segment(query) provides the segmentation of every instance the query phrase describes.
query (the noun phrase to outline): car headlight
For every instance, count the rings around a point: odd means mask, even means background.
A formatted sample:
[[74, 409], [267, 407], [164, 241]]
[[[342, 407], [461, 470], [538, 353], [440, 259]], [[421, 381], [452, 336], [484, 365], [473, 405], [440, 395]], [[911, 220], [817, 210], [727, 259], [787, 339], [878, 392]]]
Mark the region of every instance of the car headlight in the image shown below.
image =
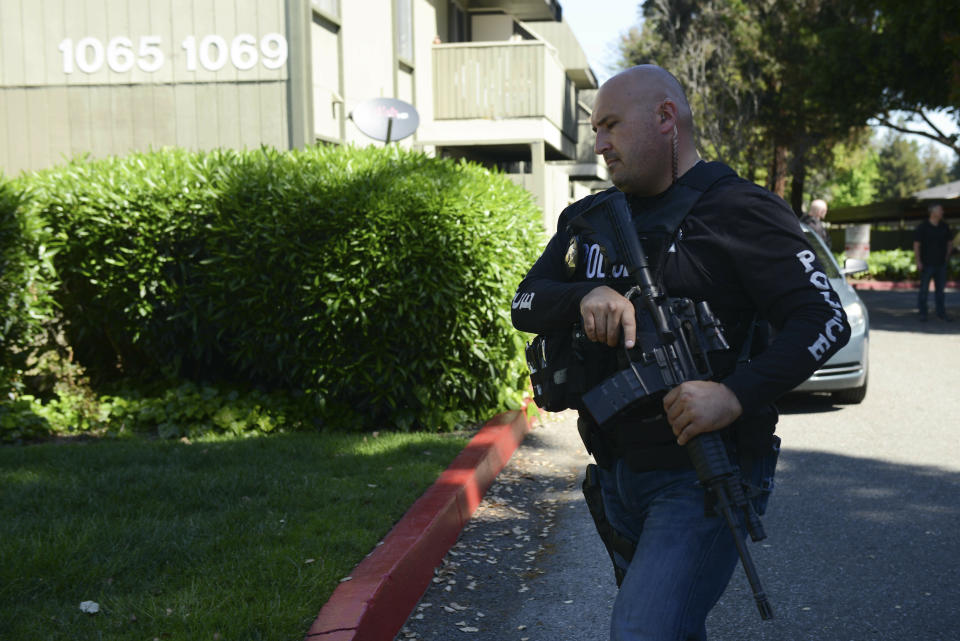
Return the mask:
[[851, 328], [851, 334], [861, 333], [865, 330], [866, 320], [866, 315], [862, 302], [854, 302], [844, 307], [848, 322]]

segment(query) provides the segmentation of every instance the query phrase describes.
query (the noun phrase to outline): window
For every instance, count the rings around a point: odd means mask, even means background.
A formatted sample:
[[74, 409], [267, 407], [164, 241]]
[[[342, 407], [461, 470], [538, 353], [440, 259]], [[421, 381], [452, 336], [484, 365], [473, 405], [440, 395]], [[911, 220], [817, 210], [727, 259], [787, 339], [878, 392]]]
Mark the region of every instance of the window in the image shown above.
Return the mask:
[[448, 38], [449, 42], [470, 42], [470, 22], [466, 13], [460, 6], [451, 1], [448, 6]]
[[329, 141], [339, 141], [343, 139], [342, 131], [344, 103], [341, 94], [341, 72], [339, 35], [340, 27], [325, 18], [320, 13], [315, 13], [311, 27], [312, 78], [313, 78], [314, 137]]
[[411, 0], [394, 0], [395, 18], [395, 34], [396, 54], [399, 59], [412, 63], [414, 57], [413, 52], [413, 33], [412, 4]]
[[335, 18], [340, 18], [339, 9], [339, 0], [313, 0], [313, 7]]
[[836, 278], [840, 277], [838, 267], [833, 257], [826, 249], [818, 236], [809, 230], [805, 232], [808, 242], [811, 246], [824, 269], [825, 274], [829, 278]]

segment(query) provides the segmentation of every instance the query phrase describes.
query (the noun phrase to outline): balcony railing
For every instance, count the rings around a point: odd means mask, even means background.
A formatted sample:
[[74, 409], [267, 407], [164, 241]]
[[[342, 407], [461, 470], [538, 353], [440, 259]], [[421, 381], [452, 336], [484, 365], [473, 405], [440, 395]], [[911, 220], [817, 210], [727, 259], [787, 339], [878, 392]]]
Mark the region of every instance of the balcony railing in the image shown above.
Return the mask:
[[433, 51], [434, 115], [435, 120], [459, 120], [480, 119], [495, 120], [541, 118], [550, 122], [572, 142], [577, 141], [576, 90], [552, 48], [539, 40], [515, 42], [488, 42], [435, 45]]

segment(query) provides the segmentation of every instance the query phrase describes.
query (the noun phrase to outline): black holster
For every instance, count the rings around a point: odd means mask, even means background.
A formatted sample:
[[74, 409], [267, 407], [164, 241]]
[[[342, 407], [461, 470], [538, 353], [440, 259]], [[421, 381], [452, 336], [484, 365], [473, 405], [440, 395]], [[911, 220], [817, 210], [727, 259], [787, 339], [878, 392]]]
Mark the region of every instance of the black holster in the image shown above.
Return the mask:
[[582, 441], [588, 453], [593, 456], [598, 465], [605, 469], [610, 469], [616, 459], [616, 455], [613, 449], [613, 444], [610, 439], [604, 438], [595, 422], [580, 416], [577, 420], [577, 428]]
[[599, 482], [597, 465], [589, 464], [586, 469], [585, 476], [582, 486], [583, 494], [598, 533], [610, 557], [614, 570], [617, 587], [621, 585], [626, 573], [626, 569], [617, 564], [616, 555], [620, 556], [629, 564], [636, 548], [636, 543], [615, 530], [606, 517], [603, 502], [601, 486]]

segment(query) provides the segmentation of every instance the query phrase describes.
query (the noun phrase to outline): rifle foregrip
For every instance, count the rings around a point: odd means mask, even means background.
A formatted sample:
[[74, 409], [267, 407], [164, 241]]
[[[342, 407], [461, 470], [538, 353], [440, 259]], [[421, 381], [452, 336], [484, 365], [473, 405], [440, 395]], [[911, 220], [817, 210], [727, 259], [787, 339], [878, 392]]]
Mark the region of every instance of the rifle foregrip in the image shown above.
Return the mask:
[[754, 542], [762, 540], [766, 537], [761, 521], [746, 496], [740, 481], [740, 475], [730, 462], [722, 438], [715, 433], [708, 432], [700, 434], [689, 442], [686, 447], [700, 481], [709, 491], [716, 493], [723, 492], [731, 508], [742, 512], [747, 531]]
[[729, 460], [726, 449], [721, 437], [717, 433], [707, 432], [697, 436], [687, 443], [686, 448], [696, 471], [698, 478], [703, 485], [709, 487], [717, 479], [732, 475], [736, 472]]

